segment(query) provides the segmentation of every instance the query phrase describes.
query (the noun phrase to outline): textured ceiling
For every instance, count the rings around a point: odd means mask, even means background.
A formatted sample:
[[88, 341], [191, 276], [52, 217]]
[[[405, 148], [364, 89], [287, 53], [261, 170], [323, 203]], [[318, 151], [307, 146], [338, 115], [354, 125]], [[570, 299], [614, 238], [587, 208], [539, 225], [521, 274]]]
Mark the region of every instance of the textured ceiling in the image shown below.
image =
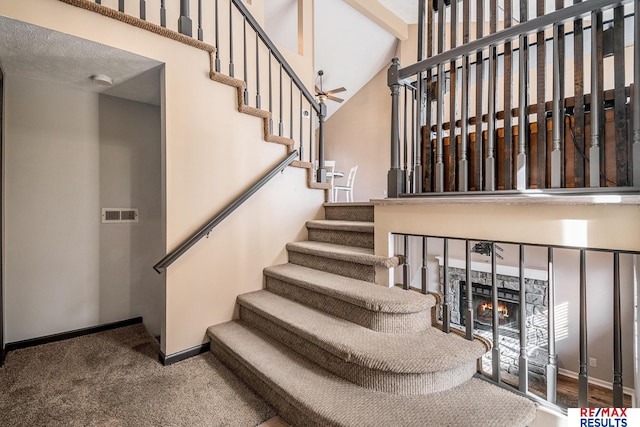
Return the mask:
[[[78, 89], [102, 93], [156, 105], [160, 105], [160, 62], [100, 44], [4, 17], [0, 17], [0, 64], [6, 76], [19, 75], [25, 78], [40, 80], [63, 85], [68, 85]], [[111, 88], [95, 84], [90, 78], [96, 74], [105, 74], [113, 78], [114, 84]]]

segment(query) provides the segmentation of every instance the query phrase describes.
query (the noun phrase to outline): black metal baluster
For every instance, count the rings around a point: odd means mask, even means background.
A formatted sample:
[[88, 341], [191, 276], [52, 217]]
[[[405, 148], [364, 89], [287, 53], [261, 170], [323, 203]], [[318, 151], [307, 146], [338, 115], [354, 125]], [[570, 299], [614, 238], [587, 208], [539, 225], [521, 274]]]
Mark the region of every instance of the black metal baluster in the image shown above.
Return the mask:
[[221, 68], [219, 53], [219, 19], [218, 0], [215, 0], [215, 57], [215, 71], [219, 73]]
[[[578, 386], [579, 390], [578, 403], [579, 407], [588, 407], [588, 362], [587, 311], [587, 301], [586, 296], [587, 292], [586, 275], [586, 258], [585, 249], [580, 249], [580, 278], [579, 301], [579, 315], [580, 319], [579, 334], [579, 363]], [[549, 330], [551, 332], [552, 325], [550, 323]], [[552, 307], [549, 300], [549, 308]]]
[[471, 247], [471, 240], [466, 240], [465, 262], [466, 268], [465, 272], [466, 294], [466, 313], [465, 317], [466, 339], [473, 340], [474, 324], [473, 296], [472, 289], [472, 276]]
[[299, 151], [300, 155], [299, 158], [302, 162], [304, 158], [304, 154], [303, 133], [303, 100], [302, 91], [299, 91], [299, 127]]
[[619, 252], [614, 252], [613, 281], [613, 360], [613, 407], [619, 408], [623, 408], [623, 391], [622, 368], [622, 335], [621, 302], [621, 290], [620, 275]]
[[97, 4], [101, 4], [101, 0], [95, 0], [96, 5]]
[[125, 0], [118, 0], [118, 11], [124, 13], [125, 11]]
[[192, 20], [190, 19], [189, 4], [189, 0], [180, 0], [180, 15], [178, 23], [178, 31], [182, 34], [191, 37], [192, 35]]
[[416, 192], [414, 187], [415, 181], [413, 176], [416, 172], [415, 165], [419, 160], [413, 156], [417, 155], [414, 148], [416, 145], [416, 121], [415, 123], [416, 115], [416, 104], [417, 100], [416, 95], [416, 91], [413, 87], [409, 86], [411, 96], [410, 100], [411, 104], [411, 127], [410, 125], [411, 133], [411, 151], [412, 160], [411, 164], [414, 165], [411, 172], [410, 176], [407, 177], [409, 181], [407, 186], [408, 192]]
[[428, 237], [423, 235], [422, 240], [422, 263], [421, 274], [422, 284], [421, 282], [422, 288], [422, 293], [427, 295], [428, 291], [429, 272], [428, 269]]
[[279, 136], [283, 136], [284, 132], [283, 111], [283, 77], [282, 79], [283, 73], [282, 64], [280, 64], [279, 81]]
[[[256, 108], [261, 110], [260, 79], [260, 72], [259, 43], [259, 39], [257, 31], [255, 37], [256, 61]], [[300, 151], [300, 155], [302, 155], [301, 150]]]
[[229, 55], [229, 76], [234, 78], [234, 74], [233, 51], [233, 4], [230, 0], [229, 5], [229, 44], [230, 48]]
[[403, 280], [403, 289], [409, 290], [410, 286], [410, 277], [409, 254], [409, 236], [405, 234], [403, 237], [403, 262], [402, 266]]
[[491, 267], [492, 305], [492, 333], [493, 337], [492, 358], [492, 375], [493, 381], [497, 383], [501, 381], [500, 362], [500, 346], [499, 323], [499, 305], [497, 279], [496, 248], [496, 242], [491, 242]]
[[269, 116], [269, 134], [273, 136], [273, 102], [272, 85], [273, 87], [272, 80], [272, 57], [271, 50], [269, 50], [269, 58], [268, 65], [269, 69], [268, 74], [269, 86], [268, 90], [269, 94], [268, 106], [270, 115]]
[[203, 37], [202, 18], [202, 0], [198, 0], [198, 39], [199, 41], [203, 41]]
[[524, 245], [520, 244], [519, 247], [519, 309], [519, 335], [520, 349], [518, 370], [519, 372], [519, 390], [523, 393], [528, 393], [528, 373], [527, 338], [526, 286], [524, 253], [525, 255]]
[[294, 80], [290, 79], [290, 125], [289, 123], [290, 130], [290, 134], [289, 138], [293, 140], [293, 81]]
[[[423, 189], [428, 192], [433, 191], [435, 180], [433, 176], [433, 157], [432, 136], [431, 127], [432, 129], [433, 109], [432, 102], [435, 97], [433, 82], [433, 72], [431, 68], [426, 71], [425, 103], [425, 122], [423, 143], [425, 147], [425, 155], [423, 172], [424, 176]], [[434, 31], [434, 17], [433, 8], [429, 3], [427, 8], [426, 54], [427, 58], [433, 56], [434, 44], [434, 39], [433, 35]]]
[[161, 25], [162, 27], [166, 27], [166, 15], [165, 0], [161, 0], [160, 13], [160, 17]]
[[312, 164], [313, 162], [314, 155], [315, 153], [313, 135], [313, 114], [314, 110], [313, 110], [311, 102], [309, 102], [309, 136], [309, 160]]
[[444, 237], [443, 259], [443, 292], [444, 296], [443, 313], [443, 320], [442, 331], [446, 333], [450, 333], [451, 329], [450, 325], [451, 323], [451, 299], [450, 290], [448, 276], [448, 265], [449, 261], [448, 256], [448, 239]]
[[146, 0], [140, 0], [140, 19], [145, 20], [146, 20]]
[[243, 73], [245, 85], [244, 92], [244, 104], [249, 105], [248, 79], [247, 49], [246, 17], [244, 17], [243, 22]]

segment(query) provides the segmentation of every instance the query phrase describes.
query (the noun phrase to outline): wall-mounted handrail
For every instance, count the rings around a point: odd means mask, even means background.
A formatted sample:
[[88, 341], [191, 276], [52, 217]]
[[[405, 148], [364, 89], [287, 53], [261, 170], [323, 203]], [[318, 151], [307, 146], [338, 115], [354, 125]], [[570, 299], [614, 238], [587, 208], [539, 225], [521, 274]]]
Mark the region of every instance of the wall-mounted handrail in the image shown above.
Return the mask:
[[159, 274], [179, 258], [201, 239], [207, 235], [221, 222], [268, 182], [297, 158], [298, 152], [295, 150], [290, 154], [281, 162], [256, 182], [248, 189], [233, 201], [220, 211], [210, 220], [175, 249], [164, 257], [153, 267]]
[[545, 29], [555, 24], [567, 22], [595, 11], [602, 11], [628, 3], [633, 0], [591, 0], [569, 6], [505, 29], [448, 50], [400, 69], [398, 73], [398, 79], [403, 80], [422, 72], [435, 68], [441, 63], [447, 63], [460, 58], [468, 54], [484, 50], [491, 46], [518, 39], [520, 35], [534, 33], [540, 30]]

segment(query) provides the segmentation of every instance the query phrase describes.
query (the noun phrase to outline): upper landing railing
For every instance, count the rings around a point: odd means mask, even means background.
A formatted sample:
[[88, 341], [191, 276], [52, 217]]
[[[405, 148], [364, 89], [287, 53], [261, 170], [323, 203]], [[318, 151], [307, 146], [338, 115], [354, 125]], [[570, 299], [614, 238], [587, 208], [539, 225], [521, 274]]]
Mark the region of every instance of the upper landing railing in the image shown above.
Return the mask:
[[392, 97], [391, 143], [391, 166], [388, 175], [388, 197], [430, 192], [455, 192], [570, 188], [627, 187], [640, 188], [640, 98], [636, 86], [640, 79], [640, 2], [636, 0], [576, 0], [565, 8], [565, 0], [556, 0], [554, 10], [550, 10], [546, 0], [526, 1], [505, 0], [498, 8], [497, 0], [460, 1], [456, 0], [419, 1], [418, 48], [417, 62], [403, 68], [395, 58], [387, 75]]
[[[94, 0], [98, 4], [112, 8], [119, 12], [180, 33], [188, 37], [193, 37], [215, 47], [212, 71], [243, 80], [245, 84], [242, 102], [246, 106], [270, 112], [268, 129], [269, 134], [294, 140], [299, 160], [311, 163], [319, 162], [316, 177], [317, 182], [326, 183], [326, 172], [324, 166], [324, 120], [326, 116], [326, 105], [318, 102], [241, 0], [135, 0]], [[190, 8], [197, 4], [194, 12]]]

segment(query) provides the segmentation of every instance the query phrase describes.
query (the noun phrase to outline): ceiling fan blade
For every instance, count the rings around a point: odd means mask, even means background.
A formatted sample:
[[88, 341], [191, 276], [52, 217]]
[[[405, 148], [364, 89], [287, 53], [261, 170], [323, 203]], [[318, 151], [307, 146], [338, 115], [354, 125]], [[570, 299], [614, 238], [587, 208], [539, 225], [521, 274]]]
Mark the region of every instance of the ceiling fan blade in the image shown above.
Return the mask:
[[340, 103], [342, 103], [344, 100], [340, 98], [329, 95], [327, 95], [327, 99]]
[[341, 88], [338, 88], [328, 91], [327, 94], [333, 94], [343, 92], [347, 90], [343, 87], [339, 87]]

